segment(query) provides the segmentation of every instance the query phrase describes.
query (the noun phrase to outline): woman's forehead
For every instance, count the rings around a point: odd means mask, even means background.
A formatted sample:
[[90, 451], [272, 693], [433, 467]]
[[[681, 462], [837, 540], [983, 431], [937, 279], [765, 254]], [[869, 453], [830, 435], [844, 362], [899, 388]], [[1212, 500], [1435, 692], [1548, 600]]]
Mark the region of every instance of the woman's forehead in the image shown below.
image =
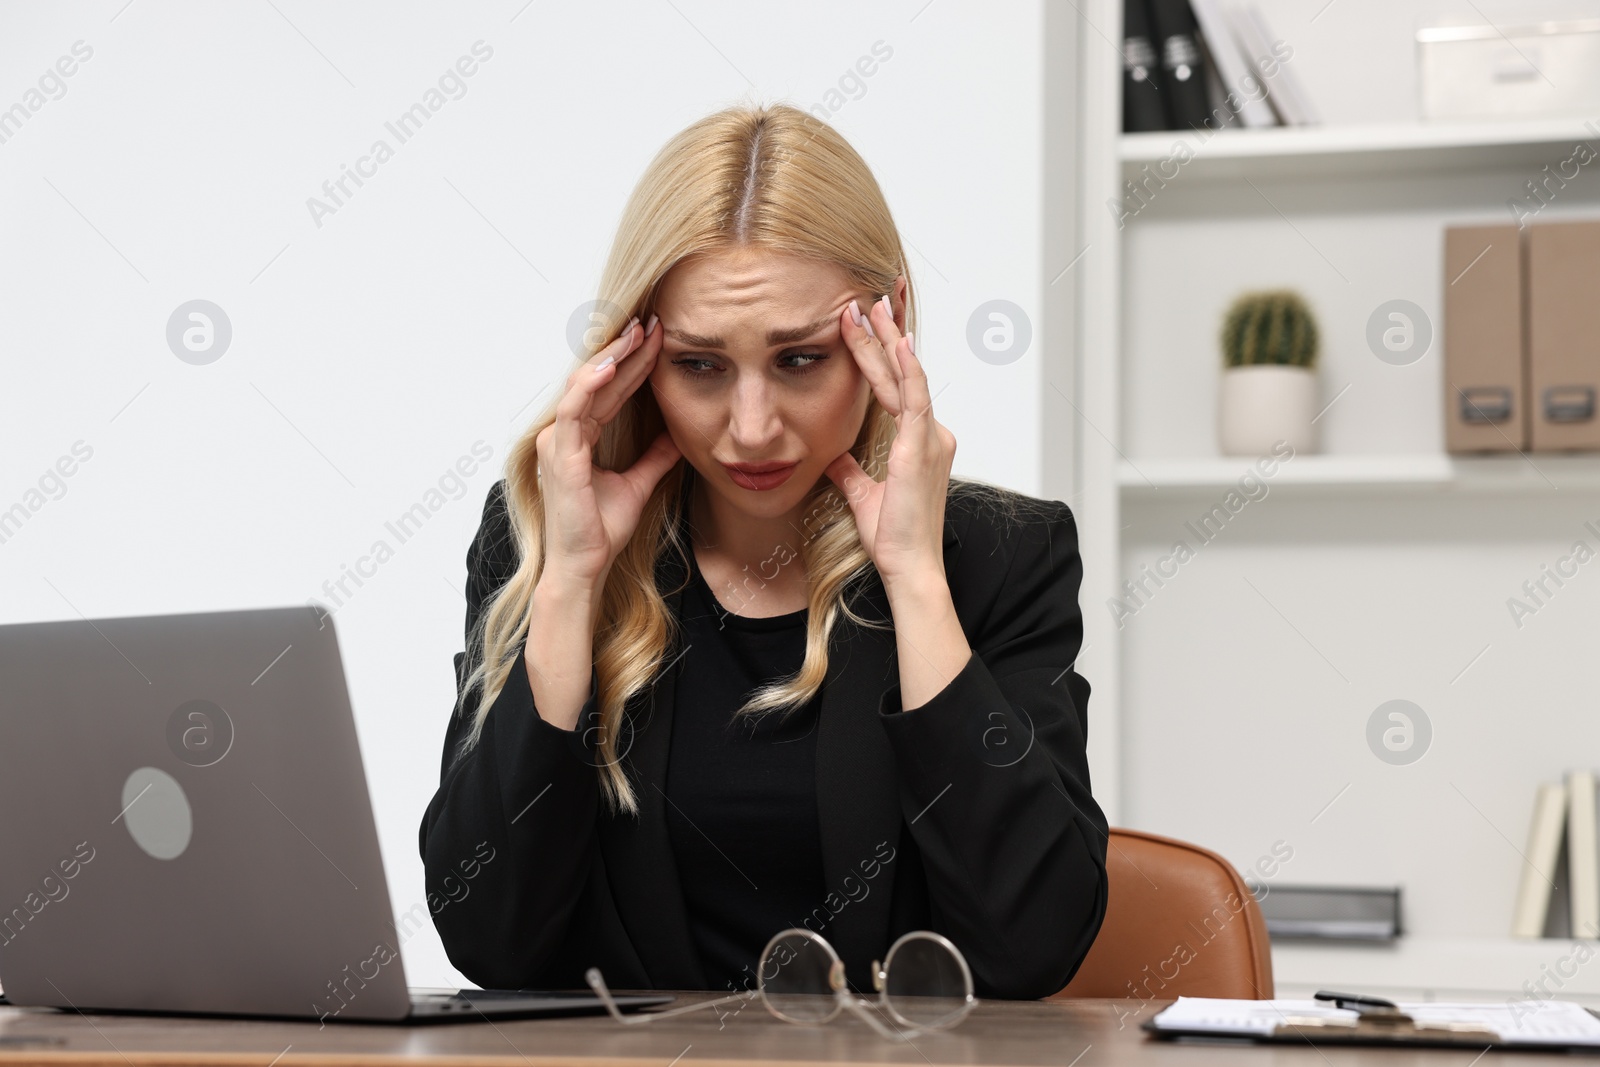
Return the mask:
[[735, 337], [776, 345], [811, 338], [832, 325], [857, 289], [844, 271], [813, 261], [796, 262], [800, 257], [773, 257], [765, 263], [752, 262], [701, 269], [696, 265], [663, 289], [656, 304], [668, 336], [685, 344], [718, 347]]
[[684, 305], [736, 306], [757, 302], [795, 306], [829, 302], [853, 287], [848, 273], [835, 263], [768, 249], [743, 247], [714, 253], [702, 253], [677, 263], [667, 274], [660, 291], [661, 302]]

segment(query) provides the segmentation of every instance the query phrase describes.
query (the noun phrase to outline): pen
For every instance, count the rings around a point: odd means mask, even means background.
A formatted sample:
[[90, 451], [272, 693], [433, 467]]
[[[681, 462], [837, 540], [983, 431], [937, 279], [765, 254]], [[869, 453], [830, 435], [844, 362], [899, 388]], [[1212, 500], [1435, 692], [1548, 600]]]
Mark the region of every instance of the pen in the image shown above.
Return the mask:
[[1395, 1002], [1382, 998], [1350, 993], [1343, 993], [1319, 989], [1314, 995], [1314, 999], [1332, 1001], [1336, 1007], [1344, 1008], [1348, 1006], [1355, 1010], [1360, 1011], [1365, 1006], [1388, 1009], [1398, 1009]]

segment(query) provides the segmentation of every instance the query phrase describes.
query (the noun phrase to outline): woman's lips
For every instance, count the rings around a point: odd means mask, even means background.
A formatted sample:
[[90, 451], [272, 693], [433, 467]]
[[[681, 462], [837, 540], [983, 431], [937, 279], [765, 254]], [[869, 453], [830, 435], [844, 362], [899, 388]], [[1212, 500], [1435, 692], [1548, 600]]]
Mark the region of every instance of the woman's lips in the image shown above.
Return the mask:
[[797, 468], [798, 462], [766, 473], [753, 474], [722, 464], [731, 479], [737, 484], [744, 488], [755, 491], [761, 491], [773, 489], [785, 483]]

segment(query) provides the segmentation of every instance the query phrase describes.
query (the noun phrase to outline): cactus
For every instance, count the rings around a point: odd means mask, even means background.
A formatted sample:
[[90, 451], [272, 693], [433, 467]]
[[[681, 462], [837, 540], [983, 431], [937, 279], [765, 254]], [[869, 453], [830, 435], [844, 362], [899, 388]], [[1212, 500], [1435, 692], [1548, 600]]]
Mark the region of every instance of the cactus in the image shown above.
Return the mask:
[[1227, 311], [1221, 334], [1221, 343], [1225, 366], [1230, 368], [1250, 365], [1273, 364], [1314, 369], [1318, 355], [1319, 339], [1316, 321], [1305, 301], [1293, 290], [1277, 290], [1245, 293], [1238, 297]]

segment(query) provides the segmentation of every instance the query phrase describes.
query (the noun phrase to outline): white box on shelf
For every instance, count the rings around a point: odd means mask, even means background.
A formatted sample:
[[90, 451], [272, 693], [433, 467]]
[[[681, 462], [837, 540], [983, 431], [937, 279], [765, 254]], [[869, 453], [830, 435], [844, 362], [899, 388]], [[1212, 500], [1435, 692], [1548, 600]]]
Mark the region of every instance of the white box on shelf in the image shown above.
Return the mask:
[[1427, 27], [1417, 31], [1421, 115], [1427, 120], [1451, 120], [1570, 115], [1600, 118], [1600, 18], [1509, 26], [1475, 25]]

